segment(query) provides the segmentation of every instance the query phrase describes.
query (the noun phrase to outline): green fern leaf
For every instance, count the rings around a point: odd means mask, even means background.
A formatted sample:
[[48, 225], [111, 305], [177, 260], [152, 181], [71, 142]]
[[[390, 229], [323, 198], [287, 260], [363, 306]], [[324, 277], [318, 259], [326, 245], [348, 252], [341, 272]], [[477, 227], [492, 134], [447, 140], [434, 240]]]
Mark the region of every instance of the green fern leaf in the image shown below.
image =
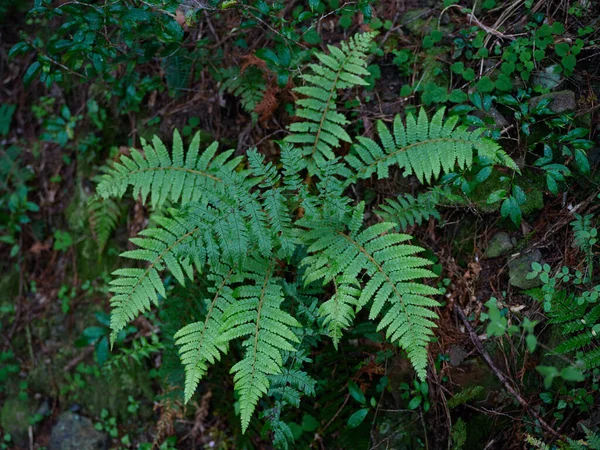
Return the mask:
[[573, 352], [582, 348], [588, 345], [592, 342], [593, 337], [594, 337], [590, 331], [586, 331], [586, 332], [579, 334], [568, 339], [555, 348], [555, 352], [560, 353], [566, 353]]
[[89, 218], [89, 222], [93, 237], [98, 246], [98, 254], [101, 255], [112, 233], [116, 227], [120, 214], [120, 207], [111, 199], [103, 199], [96, 195], [91, 198], [87, 205], [87, 209]]
[[432, 264], [429, 260], [415, 256], [422, 248], [407, 244], [411, 236], [389, 232], [397, 225], [393, 223], [380, 223], [365, 229], [361, 228], [347, 233], [332, 225], [324, 230], [321, 222], [318, 227], [310, 230], [305, 234], [306, 241], [310, 244], [308, 248], [309, 256], [303, 260], [302, 265], [306, 267], [305, 284], [321, 279], [325, 285], [342, 275], [345, 280], [359, 279], [361, 274], [367, 275], [368, 279], [364, 286], [358, 299], [358, 308], [371, 304], [369, 319], [373, 319], [383, 313], [377, 331], [386, 330], [387, 338], [398, 343], [406, 351], [420, 379], [426, 379], [427, 352], [426, 347], [435, 324], [431, 319], [437, 318], [436, 314], [428, 308], [440, 305], [428, 296], [438, 295], [440, 291], [417, 281], [423, 278], [431, 278], [437, 275], [424, 267]]
[[[223, 268], [223, 270], [217, 270], [206, 277], [214, 283], [209, 292], [213, 294], [212, 300], [204, 300], [207, 304], [206, 313], [204, 320], [192, 323], [180, 329], [174, 336], [175, 344], [180, 347], [179, 351], [182, 363], [185, 368], [185, 384], [184, 395], [186, 403], [190, 400], [198, 385], [208, 369], [208, 365], [220, 360], [221, 354], [227, 352], [227, 345], [219, 341], [219, 336], [223, 321], [225, 309], [235, 302], [232, 294], [232, 290], [229, 286], [235, 279], [232, 269]], [[221, 275], [215, 272], [224, 272]]]
[[356, 307], [358, 307], [358, 299], [360, 295], [360, 285], [356, 279], [350, 279], [343, 277], [334, 280], [335, 291], [334, 295], [320, 306], [319, 313], [324, 319], [322, 325], [326, 330], [327, 334], [331, 337], [336, 350], [343, 334], [343, 331], [349, 328], [353, 323]]
[[230, 158], [233, 149], [216, 155], [219, 145], [214, 141], [199, 157], [200, 133], [196, 134], [191, 143], [184, 162], [183, 153], [183, 145], [179, 133], [175, 130], [173, 140], [173, 154], [172, 159], [163, 142], [155, 136], [151, 144], [143, 140], [142, 143], [144, 154], [135, 149], [131, 149], [131, 157], [121, 156], [120, 162], [115, 163], [101, 178], [97, 191], [103, 198], [123, 196], [129, 186], [133, 186], [133, 198], [140, 196], [144, 202], [149, 194], [154, 208], [162, 205], [168, 199], [175, 202], [201, 201], [207, 193], [220, 189], [222, 182], [217, 174], [233, 170], [240, 163], [240, 158]]
[[111, 316], [111, 342], [114, 343], [118, 333], [122, 329], [141, 312], [148, 311], [152, 304], [158, 305], [158, 296], [167, 297], [159, 272], [167, 268], [181, 284], [185, 284], [185, 276], [192, 277], [194, 273], [189, 259], [178, 255], [179, 246], [195, 239], [201, 228], [191, 225], [185, 221], [172, 218], [159, 217], [155, 219], [161, 227], [143, 230], [138, 237], [130, 240], [140, 248], [125, 252], [120, 256], [147, 262], [148, 266], [144, 269], [133, 268], [119, 269], [112, 273], [116, 278], [110, 282], [111, 286], [110, 291], [115, 294], [110, 301], [112, 309]]
[[420, 225], [431, 217], [435, 218], [439, 220], [440, 216], [436, 208], [438, 198], [433, 191], [428, 191], [427, 193], [421, 194], [416, 198], [409, 194], [405, 194], [397, 197], [397, 199], [386, 199], [386, 204], [380, 204], [375, 212], [382, 217], [385, 221], [398, 223], [402, 231], [416, 224]]
[[270, 384], [269, 376], [281, 373], [283, 363], [281, 351], [295, 351], [291, 343], [299, 340], [289, 327], [301, 327], [297, 320], [280, 308], [283, 298], [280, 280], [273, 275], [274, 262], [266, 260], [247, 259], [245, 267], [246, 278], [255, 284], [245, 284], [235, 289], [233, 296], [237, 299], [224, 313], [226, 318], [221, 328], [219, 343], [225, 344], [234, 339], [248, 337], [242, 344], [246, 349], [244, 358], [232, 367], [231, 372], [235, 374], [234, 378], [235, 388], [240, 394], [240, 412], [243, 433], [247, 428], [259, 399], [268, 392]]
[[388, 168], [394, 164], [405, 170], [405, 175], [413, 174], [423, 183], [439, 177], [441, 173], [452, 172], [456, 167], [463, 169], [470, 166], [475, 152], [484, 157], [488, 158], [494, 163], [504, 165], [516, 171], [520, 170], [513, 161], [493, 140], [481, 137], [483, 129], [468, 131], [466, 127], [456, 127], [458, 118], [454, 116], [444, 121], [444, 107], [429, 120], [423, 108], [419, 111], [418, 120], [411, 113], [407, 117], [405, 126], [397, 115], [394, 120], [393, 134], [380, 122], [376, 125], [383, 147], [373, 140], [365, 137], [358, 138], [352, 152], [346, 156], [346, 162], [355, 170], [356, 175], [348, 180], [349, 184], [361, 178], [368, 178], [376, 172], [380, 178], [387, 177]]
[[335, 158], [334, 150], [343, 142], [351, 142], [351, 138], [345, 130], [345, 126], [349, 123], [343, 114], [336, 111], [337, 90], [357, 86], [363, 86], [369, 84], [362, 78], [370, 74], [366, 69], [366, 54], [375, 33], [363, 33], [355, 36], [347, 41], [342, 43], [340, 48], [329, 46], [329, 55], [321, 53], [315, 54], [322, 64], [310, 64], [313, 73], [302, 75], [307, 85], [293, 89], [296, 93], [306, 97], [296, 101], [297, 108], [296, 115], [303, 120], [292, 124], [289, 129], [292, 134], [285, 138], [286, 142], [300, 144], [303, 154], [308, 160], [309, 173], [313, 174], [317, 172], [317, 167], [327, 161]]
[[251, 116], [252, 123], [256, 123], [258, 119], [258, 115], [255, 111], [256, 106], [263, 100], [267, 87], [262, 73], [257, 67], [251, 66], [242, 72], [237, 66], [220, 71], [224, 80], [221, 86], [221, 90], [229, 93], [239, 98], [243, 110]]

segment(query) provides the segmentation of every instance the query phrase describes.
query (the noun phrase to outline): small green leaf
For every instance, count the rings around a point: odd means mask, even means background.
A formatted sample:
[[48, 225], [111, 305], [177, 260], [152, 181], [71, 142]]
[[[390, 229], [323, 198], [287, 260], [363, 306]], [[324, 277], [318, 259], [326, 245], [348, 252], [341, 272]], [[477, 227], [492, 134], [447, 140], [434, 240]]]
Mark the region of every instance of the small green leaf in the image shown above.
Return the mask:
[[493, 91], [495, 86], [494, 81], [493, 83], [489, 76], [483, 76], [478, 82], [476, 86], [478, 92], [483, 93], [488, 93]]
[[471, 68], [469, 68], [465, 70], [462, 75], [465, 80], [467, 81], [471, 81], [475, 79], [475, 73], [473, 69]]
[[493, 192], [489, 195], [487, 200], [487, 204], [492, 204], [497, 202], [505, 198], [506, 198], [507, 191], [505, 189], [501, 189]]
[[464, 73], [465, 69], [464, 63], [459, 61], [452, 64], [451, 67], [452, 72], [453, 72], [459, 75]]
[[349, 392], [352, 397], [362, 405], [366, 404], [366, 399], [364, 394], [360, 388], [358, 387], [354, 381], [349, 381], [348, 386]]
[[575, 367], [569, 366], [565, 367], [561, 370], [560, 375], [564, 380], [569, 381], [577, 381], [575, 382], [583, 381], [585, 378], [581, 370]]
[[312, 432], [316, 430], [319, 426], [320, 424], [317, 419], [313, 416], [309, 414], [304, 414], [302, 418], [302, 421], [301, 426], [304, 431]]
[[413, 410], [417, 408], [420, 405], [422, 401], [422, 397], [420, 395], [412, 398], [410, 402], [409, 401], [408, 409]]
[[352, 414], [348, 420], [347, 425], [350, 428], [355, 428], [359, 426], [364, 420], [368, 414], [369, 412], [369, 408], [364, 408], [359, 410]]
[[557, 55], [562, 57], [568, 54], [570, 50], [570, 45], [564, 42], [562, 42], [555, 45], [555, 51]]
[[41, 70], [41, 64], [37, 61], [36, 61], [30, 65], [25, 74], [23, 78], [24, 86], [28, 86], [39, 73]]

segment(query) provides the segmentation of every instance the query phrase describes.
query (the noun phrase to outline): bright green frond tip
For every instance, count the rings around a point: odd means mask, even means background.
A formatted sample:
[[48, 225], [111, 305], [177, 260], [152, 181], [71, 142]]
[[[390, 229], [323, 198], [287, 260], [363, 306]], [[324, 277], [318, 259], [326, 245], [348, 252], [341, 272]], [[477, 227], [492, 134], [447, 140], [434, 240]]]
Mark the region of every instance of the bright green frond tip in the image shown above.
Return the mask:
[[387, 178], [390, 165], [397, 165], [405, 170], [405, 175], [413, 174], [423, 183], [429, 183], [444, 173], [453, 172], [455, 168], [464, 169], [471, 165], [475, 154], [488, 159], [495, 164], [504, 165], [516, 171], [519, 170], [516, 164], [495, 141], [481, 136], [486, 129], [482, 128], [471, 131], [466, 126], [457, 126], [459, 118], [454, 116], [444, 119], [445, 108], [441, 108], [430, 120], [422, 107], [417, 118], [412, 114], [408, 114], [404, 123], [399, 115], [395, 117], [391, 131], [381, 121], [377, 121], [377, 131], [381, 144], [367, 137], [358, 137], [352, 152], [346, 157], [346, 161], [356, 172], [356, 177], [352, 181], [359, 178], [368, 178], [374, 174], [381, 178]]
[[157, 207], [168, 201], [186, 203], [190, 201], [200, 201], [207, 190], [214, 190], [221, 182], [218, 172], [224, 168], [233, 168], [240, 162], [239, 158], [230, 159], [233, 150], [217, 153], [218, 145], [215, 141], [204, 151], [200, 153], [200, 132], [195, 135], [186, 153], [179, 133], [176, 129], [173, 136], [173, 148], [171, 155], [163, 142], [156, 135], [150, 143], [142, 140], [143, 153], [135, 149], [131, 149], [130, 157], [123, 155], [101, 178], [97, 191], [103, 198], [123, 196], [129, 186], [133, 186], [133, 198], [141, 197], [144, 203], [149, 195], [152, 206]]
[[341, 44], [340, 48], [333, 46], [328, 46], [329, 54], [317, 53], [320, 64], [310, 64], [311, 73], [301, 76], [306, 84], [293, 90], [303, 97], [296, 101], [297, 108], [296, 115], [303, 120], [293, 123], [289, 128], [291, 134], [284, 141], [299, 144], [304, 155], [308, 160], [309, 171], [314, 174], [325, 161], [335, 159], [334, 149], [340, 146], [340, 142], [350, 143], [351, 139], [345, 129], [349, 122], [343, 114], [336, 111], [337, 90], [350, 88], [356, 86], [364, 86], [368, 84], [363, 78], [370, 75], [366, 68], [366, 54], [376, 33], [363, 33], [356, 36]]

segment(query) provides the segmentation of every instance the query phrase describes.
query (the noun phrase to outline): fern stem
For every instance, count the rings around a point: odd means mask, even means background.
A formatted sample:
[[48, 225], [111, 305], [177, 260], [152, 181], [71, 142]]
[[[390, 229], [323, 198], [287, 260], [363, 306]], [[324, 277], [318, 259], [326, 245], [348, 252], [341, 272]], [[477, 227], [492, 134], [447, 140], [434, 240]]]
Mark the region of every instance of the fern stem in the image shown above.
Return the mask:
[[127, 175], [128, 177], [132, 174], [148, 172], [157, 171], [181, 171], [189, 173], [206, 177], [218, 182], [222, 182], [223, 181], [219, 178], [204, 172], [187, 168], [181, 167], [151, 167], [149, 168], [141, 169], [129, 172]]

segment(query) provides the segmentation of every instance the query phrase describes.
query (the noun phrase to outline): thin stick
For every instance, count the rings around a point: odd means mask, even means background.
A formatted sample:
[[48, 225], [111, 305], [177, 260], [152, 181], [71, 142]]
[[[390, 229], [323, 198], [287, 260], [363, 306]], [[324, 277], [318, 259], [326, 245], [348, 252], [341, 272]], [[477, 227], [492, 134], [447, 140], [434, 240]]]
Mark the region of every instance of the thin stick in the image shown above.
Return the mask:
[[539, 415], [510, 384], [505, 376], [495, 365], [490, 356], [483, 346], [477, 335], [468, 321], [464, 313], [458, 304], [455, 303], [454, 307], [469, 333], [471, 339], [476, 348], [499, 380], [510, 394], [514, 397], [543, 428], [555, 438], [562, 438], [562, 436], [543, 420]]

